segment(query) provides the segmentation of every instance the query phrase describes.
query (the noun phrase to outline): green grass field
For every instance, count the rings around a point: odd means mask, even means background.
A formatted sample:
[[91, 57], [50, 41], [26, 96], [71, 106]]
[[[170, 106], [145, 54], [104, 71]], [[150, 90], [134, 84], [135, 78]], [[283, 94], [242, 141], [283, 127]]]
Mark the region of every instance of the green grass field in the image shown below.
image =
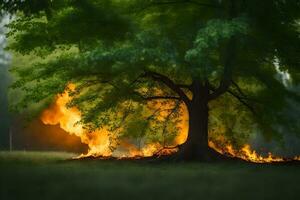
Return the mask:
[[132, 199], [157, 199], [172, 200], [177, 199], [184, 200], [195, 199], [199, 200], [220, 199], [233, 199], [242, 200], [249, 199], [253, 200], [262, 199], [268, 199], [272, 200], [279, 199], [299, 199], [298, 195], [300, 192], [300, 165], [260, 165], [244, 163], [167, 163], [163, 164], [153, 163], [121, 161], [107, 161], [95, 160], [73, 161], [67, 160], [75, 155], [64, 153], [51, 153], [15, 152], [11, 153], [5, 152], [0, 152], [0, 200], [14, 200], [23, 199], [38, 200], [56, 200], [60, 199], [69, 200], [75, 200], [96, 199], [100, 200], [119, 199], [129, 200]]

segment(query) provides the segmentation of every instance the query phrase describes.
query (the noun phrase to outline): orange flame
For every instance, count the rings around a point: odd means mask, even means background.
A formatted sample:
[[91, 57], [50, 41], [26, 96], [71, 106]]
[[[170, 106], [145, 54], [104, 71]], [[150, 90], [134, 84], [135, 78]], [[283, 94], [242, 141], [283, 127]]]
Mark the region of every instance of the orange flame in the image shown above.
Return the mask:
[[[81, 119], [81, 113], [76, 107], [68, 108], [67, 105], [71, 98], [67, 89], [63, 94], [57, 95], [56, 102], [42, 113], [41, 118], [42, 122], [47, 125], [54, 125], [59, 124], [61, 128], [70, 134], [75, 135], [80, 138], [82, 143], [87, 144], [89, 148], [88, 153], [79, 157], [109, 157], [126, 158], [130, 157], [133, 158], [150, 157], [155, 154], [160, 155], [168, 155], [177, 152], [177, 148], [164, 149], [161, 144], [157, 143], [146, 144], [140, 148], [133, 144], [125, 140], [119, 141], [120, 144], [116, 151], [112, 151], [111, 147], [109, 131], [104, 128], [90, 133], [85, 130], [82, 125], [78, 123]], [[232, 157], [237, 157], [247, 161], [258, 163], [263, 163], [280, 162], [288, 160], [275, 156], [270, 153], [265, 157], [257, 154], [256, 151], [251, 149], [250, 145], [247, 144], [237, 151], [231, 144], [223, 145], [227, 143], [224, 138], [217, 143], [209, 140], [209, 146], [218, 152]], [[177, 126], [181, 129], [181, 133], [175, 138], [174, 146], [182, 144], [186, 141], [188, 133], [188, 111], [184, 112], [182, 123]], [[69, 84], [68, 89], [72, 91], [76, 88], [74, 84]], [[299, 156], [289, 160], [300, 160], [300, 156]], [[163, 112], [161, 118], [163, 118], [164, 113]], [[161, 106], [160, 104], [155, 106]]]
[[[73, 134], [80, 138], [82, 143], [87, 144], [89, 148], [88, 155], [92, 155], [97, 154], [104, 156], [111, 156], [110, 145], [108, 134], [109, 132], [105, 129], [104, 129], [90, 133], [86, 132], [81, 124], [78, 124], [81, 118], [81, 114], [79, 110], [75, 107], [67, 108], [67, 104], [71, 98], [67, 90], [62, 94], [57, 96], [55, 103], [52, 105], [42, 113], [41, 118], [42, 122], [47, 125], [54, 125], [59, 124], [61, 128], [70, 134]], [[75, 90], [75, 85], [71, 84], [67, 87], [71, 90]]]
[[210, 140], [209, 145], [210, 147], [214, 149], [218, 152], [232, 157], [237, 157], [250, 162], [259, 163], [267, 163], [282, 162], [288, 160], [277, 156], [272, 155], [272, 154], [273, 153], [269, 152], [267, 157], [262, 156], [258, 154], [257, 153], [255, 150], [252, 150], [249, 144], [244, 145], [241, 149], [237, 150], [234, 149], [232, 145], [226, 145], [225, 148], [221, 148], [211, 141]]
[[[178, 149], [168, 149], [164, 150], [162, 146], [158, 143], [146, 144], [140, 148], [135, 145], [130, 143], [125, 140], [119, 142], [120, 144], [116, 151], [112, 151], [111, 146], [109, 132], [108, 130], [104, 128], [93, 132], [92, 133], [88, 132], [83, 128], [82, 124], [78, 123], [81, 119], [81, 113], [76, 107], [68, 108], [67, 105], [72, 98], [69, 94], [68, 90], [75, 90], [75, 84], [69, 84], [68, 89], [63, 94], [57, 95], [55, 103], [51, 105], [48, 109], [44, 110], [41, 116], [42, 122], [47, 125], [54, 125], [59, 124], [62, 129], [70, 134], [75, 135], [80, 138], [82, 143], [87, 144], [89, 148], [87, 154], [79, 156], [82, 157], [107, 157], [111, 156], [120, 158], [129, 157], [148, 157], [153, 156], [156, 152], [160, 155], [170, 154], [176, 152]], [[175, 139], [175, 144], [181, 144], [186, 140], [187, 136], [187, 126], [183, 124], [179, 125], [182, 129], [181, 133]]]

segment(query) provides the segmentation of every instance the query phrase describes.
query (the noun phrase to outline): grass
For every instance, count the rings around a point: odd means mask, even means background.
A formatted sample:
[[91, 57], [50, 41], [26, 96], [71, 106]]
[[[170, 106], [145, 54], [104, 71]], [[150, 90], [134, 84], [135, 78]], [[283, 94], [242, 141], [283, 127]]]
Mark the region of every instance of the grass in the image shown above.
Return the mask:
[[192, 199], [202, 200], [219, 199], [225, 200], [227, 199], [250, 200], [267, 199], [273, 200], [280, 199], [298, 199], [300, 174], [300, 169], [299, 165], [261, 165], [242, 163], [172, 163], [158, 164], [141, 162], [88, 160], [82, 161], [71, 161], [67, 159], [74, 157], [74, 154], [49, 152], [44, 153], [40, 152], [0, 152], [0, 200], [16, 200], [20, 199], [24, 200], [28, 199], [33, 200], [55, 200], [60, 199], [69, 200], [99, 199], [99, 200], [122, 199], [126, 200], [135, 199], [149, 200], [152, 199], [162, 199], [166, 200], [173, 199], [187, 200]]

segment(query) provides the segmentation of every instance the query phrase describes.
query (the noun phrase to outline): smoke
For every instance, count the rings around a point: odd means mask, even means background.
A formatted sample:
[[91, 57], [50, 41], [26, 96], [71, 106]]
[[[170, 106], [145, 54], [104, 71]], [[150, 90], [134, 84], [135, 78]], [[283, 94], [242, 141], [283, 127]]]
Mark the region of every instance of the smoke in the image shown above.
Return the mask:
[[266, 155], [269, 153], [267, 152], [272, 152], [274, 155], [286, 158], [294, 158], [295, 156], [299, 156], [300, 152], [300, 140], [298, 136], [291, 134], [285, 134], [282, 136], [282, 140], [279, 142], [275, 140], [267, 141], [261, 134], [257, 134], [254, 139], [253, 137], [250, 142], [249, 142], [252, 148], [253, 149], [258, 152], [258, 154], [262, 155]]
[[[267, 152], [271, 152], [276, 155], [288, 158], [292, 158], [296, 156], [299, 156], [300, 152], [300, 103], [292, 99], [286, 99], [287, 104], [282, 113], [283, 117], [289, 121], [288, 123], [293, 125], [292, 129], [288, 128], [287, 124], [283, 125], [276, 125], [276, 129], [277, 129], [281, 136], [281, 141], [275, 140], [267, 140], [258, 132], [255, 136], [251, 138], [249, 142], [254, 149], [261, 154], [267, 154]], [[277, 72], [276, 78], [289, 90], [299, 95], [300, 93], [300, 85], [293, 85], [293, 82], [291, 76], [288, 71], [283, 71], [280, 66], [280, 60], [275, 56], [274, 62], [274, 66]]]
[[34, 120], [29, 123], [20, 118], [13, 118], [11, 129], [12, 137], [13, 150], [38, 151], [62, 151], [73, 152], [78, 153], [87, 152], [87, 146], [81, 143], [80, 139], [78, 137], [72, 136], [68, 134], [58, 126], [49, 126], [45, 125], [38, 119]]
[[[71, 136], [57, 126], [45, 126], [39, 119], [29, 123], [24, 121], [20, 116], [13, 116], [9, 112], [8, 106], [9, 102], [8, 97], [8, 88], [11, 81], [11, 77], [9, 71], [11, 56], [5, 49], [7, 43], [7, 39], [5, 34], [7, 30], [5, 26], [11, 20], [11, 16], [0, 11], [0, 150], [6, 150], [10, 148], [10, 141], [9, 134], [11, 134], [11, 142], [13, 150], [31, 150], [64, 151], [77, 152], [79, 153], [87, 151], [87, 146], [81, 143], [77, 137]], [[16, 91], [14, 94], [14, 98], [18, 95]]]

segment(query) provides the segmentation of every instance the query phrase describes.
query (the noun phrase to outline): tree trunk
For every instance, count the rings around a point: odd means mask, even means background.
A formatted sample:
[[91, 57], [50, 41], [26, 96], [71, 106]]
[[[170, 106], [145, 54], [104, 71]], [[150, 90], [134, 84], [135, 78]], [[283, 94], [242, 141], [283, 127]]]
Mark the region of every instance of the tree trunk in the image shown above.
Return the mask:
[[212, 156], [211, 151], [208, 145], [208, 124], [209, 110], [208, 103], [209, 89], [207, 84], [199, 81], [194, 81], [192, 85], [193, 98], [187, 107], [188, 107], [189, 117], [189, 131], [187, 140], [185, 144], [184, 143], [179, 152], [179, 157], [184, 160], [210, 160], [211, 156]]

